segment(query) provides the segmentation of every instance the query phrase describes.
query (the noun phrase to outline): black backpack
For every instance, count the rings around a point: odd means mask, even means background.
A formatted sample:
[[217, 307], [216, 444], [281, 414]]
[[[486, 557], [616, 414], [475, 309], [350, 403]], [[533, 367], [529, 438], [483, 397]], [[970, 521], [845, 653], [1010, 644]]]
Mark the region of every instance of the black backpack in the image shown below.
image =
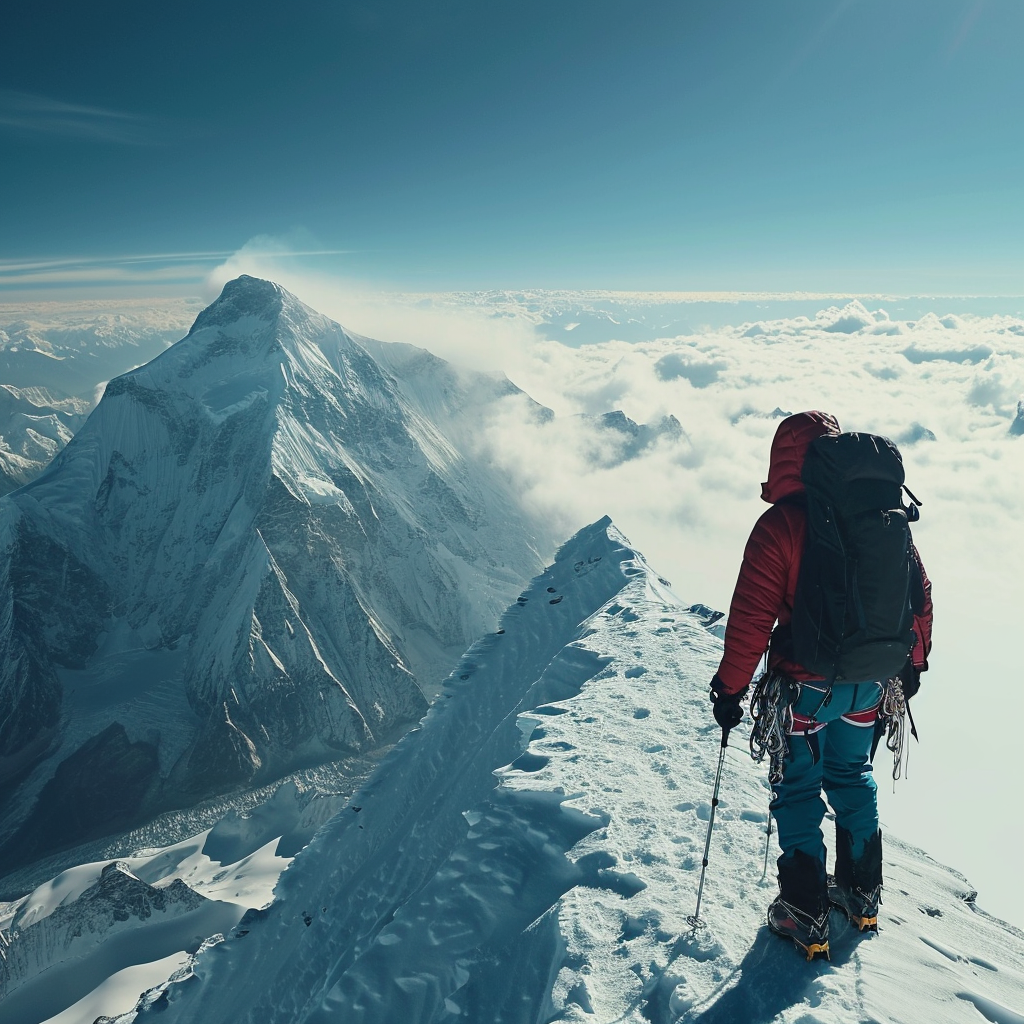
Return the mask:
[[[923, 592], [919, 568], [914, 557], [909, 522], [919, 519], [918, 501], [904, 485], [905, 475], [899, 450], [886, 438], [862, 432], [820, 436], [810, 444], [801, 473], [806, 492], [807, 530], [792, 615], [792, 660], [829, 682], [882, 680], [893, 677], [905, 664], [915, 642], [913, 614], [922, 610]], [[912, 505], [903, 507], [902, 490], [910, 496]]]

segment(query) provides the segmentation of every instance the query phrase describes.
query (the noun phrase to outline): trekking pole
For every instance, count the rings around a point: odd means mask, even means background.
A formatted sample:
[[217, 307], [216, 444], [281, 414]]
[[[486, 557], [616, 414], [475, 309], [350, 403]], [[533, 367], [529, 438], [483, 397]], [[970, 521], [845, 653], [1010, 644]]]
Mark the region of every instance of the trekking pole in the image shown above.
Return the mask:
[[771, 837], [773, 833], [773, 816], [771, 810], [769, 810], [767, 827], [766, 832], [766, 840], [763, 872], [761, 878], [762, 881], [766, 879], [767, 875], [770, 847]]
[[720, 782], [728, 743], [729, 729], [723, 729], [720, 752], [715, 780], [705, 844], [695, 913], [686, 920], [694, 932], [706, 926], [700, 919], [700, 910], [711, 841], [712, 831], [719, 799]]

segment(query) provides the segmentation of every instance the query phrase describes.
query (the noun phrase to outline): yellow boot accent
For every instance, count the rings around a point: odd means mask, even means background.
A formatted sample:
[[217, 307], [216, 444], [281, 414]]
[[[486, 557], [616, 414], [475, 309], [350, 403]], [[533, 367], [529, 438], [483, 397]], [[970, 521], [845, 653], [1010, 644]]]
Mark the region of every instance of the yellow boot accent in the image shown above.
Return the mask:
[[826, 959], [830, 960], [829, 944], [827, 940], [822, 944], [812, 943], [809, 945], [805, 945], [794, 939], [794, 941], [806, 954], [807, 961], [811, 961], [822, 956]]

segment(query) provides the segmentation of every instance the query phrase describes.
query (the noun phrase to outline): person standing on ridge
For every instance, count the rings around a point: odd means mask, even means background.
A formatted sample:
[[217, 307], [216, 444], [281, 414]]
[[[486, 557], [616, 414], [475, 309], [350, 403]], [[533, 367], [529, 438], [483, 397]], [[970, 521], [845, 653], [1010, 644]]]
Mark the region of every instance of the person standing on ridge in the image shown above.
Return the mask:
[[[827, 954], [830, 902], [862, 929], [876, 930], [882, 880], [882, 845], [870, 759], [883, 696], [895, 692], [905, 701], [917, 692], [931, 646], [931, 586], [908, 530], [918, 507], [902, 507], [903, 468], [892, 442], [867, 434], [842, 434], [833, 415], [812, 410], [792, 415], [780, 422], [772, 444], [768, 478], [761, 497], [772, 506], [757, 521], [748, 540], [730, 608], [721, 663], [710, 685], [714, 716], [726, 733], [742, 720], [741, 700], [764, 653], [768, 652], [768, 674], [776, 679], [784, 750], [772, 801], [782, 855], [777, 861], [780, 892], [767, 911], [772, 932], [793, 940], [810, 958]], [[835, 877], [828, 877], [821, 825], [825, 811], [822, 787], [836, 816]], [[830, 614], [836, 635], [830, 648], [827, 633]], [[819, 543], [826, 530], [833, 544]]]

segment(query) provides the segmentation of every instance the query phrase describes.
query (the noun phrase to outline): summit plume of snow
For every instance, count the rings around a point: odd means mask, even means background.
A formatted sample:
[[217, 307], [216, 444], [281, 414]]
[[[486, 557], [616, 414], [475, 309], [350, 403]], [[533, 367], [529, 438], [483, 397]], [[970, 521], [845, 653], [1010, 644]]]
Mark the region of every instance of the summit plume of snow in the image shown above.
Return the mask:
[[160, 808], [186, 805], [212, 792], [382, 744], [419, 716], [456, 657], [494, 618], [539, 564], [533, 529], [520, 513], [508, 484], [474, 451], [480, 410], [515, 388], [502, 376], [461, 374], [422, 350], [387, 347], [354, 337], [273, 283], [244, 277], [227, 284], [220, 299], [201, 313], [187, 336], [148, 364], [112, 380], [87, 422], [41, 476], [0, 505], [0, 566], [6, 598], [0, 619], [0, 693], [10, 712], [0, 726], [0, 777], [20, 782], [0, 821], [5, 866], [31, 860], [61, 844], [118, 831]]

